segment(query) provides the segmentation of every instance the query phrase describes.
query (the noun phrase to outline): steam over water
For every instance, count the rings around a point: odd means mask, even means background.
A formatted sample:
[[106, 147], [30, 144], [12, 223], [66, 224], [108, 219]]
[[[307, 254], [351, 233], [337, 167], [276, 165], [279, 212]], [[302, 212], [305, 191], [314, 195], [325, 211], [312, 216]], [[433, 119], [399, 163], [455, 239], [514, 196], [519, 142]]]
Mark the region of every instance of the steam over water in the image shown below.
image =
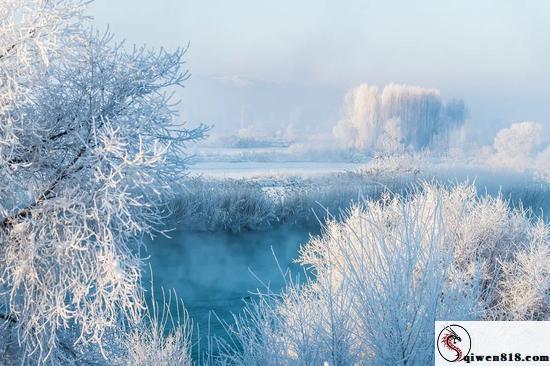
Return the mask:
[[[155, 295], [158, 300], [162, 299], [161, 285], [166, 290], [173, 288], [183, 300], [191, 318], [200, 330], [201, 336], [207, 335], [209, 324], [209, 312], [213, 310], [222, 320], [231, 321], [231, 312], [239, 313], [245, 301], [256, 289], [267, 290], [259, 279], [273, 291], [279, 291], [284, 284], [284, 280], [279, 270], [273, 252], [283, 270], [291, 269], [294, 274], [300, 270], [298, 265], [291, 261], [296, 257], [299, 246], [307, 242], [310, 232], [304, 228], [288, 227], [274, 227], [268, 231], [259, 231], [234, 233], [224, 232], [191, 232], [180, 229], [172, 233], [172, 239], [158, 238], [147, 246], [151, 258], [155, 287]], [[224, 335], [224, 329], [213, 314], [210, 323], [210, 335]]]

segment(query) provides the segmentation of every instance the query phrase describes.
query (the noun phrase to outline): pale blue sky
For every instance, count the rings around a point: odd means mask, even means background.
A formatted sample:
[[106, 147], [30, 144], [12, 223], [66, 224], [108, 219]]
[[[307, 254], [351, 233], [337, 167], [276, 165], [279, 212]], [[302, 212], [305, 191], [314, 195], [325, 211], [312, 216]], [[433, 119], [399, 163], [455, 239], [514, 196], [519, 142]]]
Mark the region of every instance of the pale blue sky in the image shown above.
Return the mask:
[[339, 116], [343, 95], [348, 88], [363, 82], [381, 85], [391, 82], [406, 83], [439, 88], [445, 96], [463, 98], [471, 108], [471, 120], [476, 124], [507, 124], [519, 120], [536, 120], [548, 126], [550, 119], [550, 1], [436, 1], [318, 1], [189, 0], [96, 0], [90, 9], [98, 27], [108, 24], [116, 35], [133, 43], [172, 47], [189, 43], [188, 66], [194, 76], [185, 94], [184, 115], [191, 120], [201, 120], [221, 126], [232, 126], [239, 117], [243, 104], [249, 112], [248, 119], [256, 124], [277, 125], [278, 121], [331, 126]]

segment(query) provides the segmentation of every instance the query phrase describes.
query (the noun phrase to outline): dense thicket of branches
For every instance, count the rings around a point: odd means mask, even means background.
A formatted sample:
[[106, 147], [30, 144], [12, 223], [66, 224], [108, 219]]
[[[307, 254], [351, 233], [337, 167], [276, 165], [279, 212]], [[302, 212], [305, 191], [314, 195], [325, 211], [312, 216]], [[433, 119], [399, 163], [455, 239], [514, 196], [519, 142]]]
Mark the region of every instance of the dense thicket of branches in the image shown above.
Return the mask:
[[87, 29], [81, 0], [5, 0], [0, 5], [0, 312], [4, 321], [3, 330], [12, 334], [14, 343], [37, 362], [54, 361], [60, 352], [59, 342], [67, 328], [75, 335], [71, 342], [76, 345], [101, 344], [103, 335], [122, 320], [137, 321], [143, 306], [141, 295], [139, 241], [141, 235], [151, 232], [162, 219], [162, 198], [169, 194], [185, 168], [181, 149], [185, 143], [203, 137], [204, 127], [189, 129], [176, 125], [170, 96], [164, 90], [182, 85], [188, 75], [182, 67], [184, 50], [169, 51], [152, 51], [142, 48], [129, 50], [113, 42], [110, 35], [100, 35]]
[[230, 340], [220, 340], [216, 361], [222, 365], [430, 365], [434, 358], [434, 320], [550, 320], [550, 226], [541, 219], [532, 219], [526, 211], [511, 208], [502, 197], [479, 196], [473, 186], [464, 184], [449, 188], [426, 183], [420, 189], [412, 191], [408, 196], [388, 194], [377, 200], [368, 200], [351, 208], [343, 221], [331, 221], [325, 227], [321, 235], [313, 238], [301, 248], [300, 262], [314, 273], [315, 279], [298, 283], [289, 278], [287, 289], [280, 294], [268, 292], [248, 304], [244, 314], [235, 317], [235, 323], [229, 326]]

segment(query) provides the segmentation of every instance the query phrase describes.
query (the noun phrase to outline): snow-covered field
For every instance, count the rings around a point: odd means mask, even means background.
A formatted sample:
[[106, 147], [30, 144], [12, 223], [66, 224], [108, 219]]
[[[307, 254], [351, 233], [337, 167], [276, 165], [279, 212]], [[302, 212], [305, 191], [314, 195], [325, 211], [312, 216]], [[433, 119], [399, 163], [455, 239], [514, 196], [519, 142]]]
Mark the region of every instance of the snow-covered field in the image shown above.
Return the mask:
[[356, 170], [362, 165], [358, 163], [331, 162], [249, 162], [199, 162], [191, 166], [190, 173], [194, 175], [201, 175], [206, 177], [221, 178], [249, 178], [277, 176], [281, 177], [296, 176], [304, 177], [319, 176], [334, 173], [339, 173]]

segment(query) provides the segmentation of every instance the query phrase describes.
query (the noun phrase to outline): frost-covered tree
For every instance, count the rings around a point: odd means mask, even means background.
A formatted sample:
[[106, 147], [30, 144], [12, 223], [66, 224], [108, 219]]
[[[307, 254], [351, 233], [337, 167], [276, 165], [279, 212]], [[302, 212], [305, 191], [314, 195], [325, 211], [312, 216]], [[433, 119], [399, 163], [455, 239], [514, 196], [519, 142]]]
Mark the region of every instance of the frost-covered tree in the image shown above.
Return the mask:
[[536, 161], [535, 155], [537, 147], [542, 144], [542, 135], [543, 129], [541, 124], [535, 122], [527, 121], [525, 122], [513, 123], [510, 127], [500, 130], [495, 137], [493, 145], [494, 153], [489, 160], [494, 165], [523, 170], [521, 169], [531, 168], [535, 165]]
[[336, 125], [333, 131], [335, 137], [359, 149], [367, 149], [372, 147], [376, 142], [381, 130], [382, 117], [380, 114], [380, 104], [378, 88], [374, 86], [370, 86], [366, 84], [362, 84], [348, 92], [345, 97], [345, 108], [347, 117]]
[[337, 124], [333, 130], [334, 136], [348, 146], [363, 150], [386, 150], [391, 147], [390, 151], [395, 149], [396, 143], [415, 150], [419, 150], [434, 146], [446, 146], [450, 133], [464, 122], [466, 114], [466, 108], [462, 101], [452, 100], [447, 103], [443, 103], [438, 90], [406, 85], [389, 84], [380, 92], [376, 87], [363, 84], [352, 89], [345, 97], [346, 117]]
[[86, 30], [82, 14], [84, 3], [76, 0], [5, 0], [0, 3], [0, 302], [1, 331], [7, 336], [8, 351], [18, 349], [23, 356], [39, 363], [52, 362], [71, 353], [68, 349], [89, 344], [101, 345], [105, 334], [124, 321], [136, 321], [142, 311], [140, 237], [152, 232], [162, 219], [164, 197], [170, 194], [185, 168], [183, 148], [185, 143], [203, 137], [205, 127], [189, 129], [177, 124], [169, 90], [182, 85], [188, 75], [182, 67], [184, 50], [169, 51], [152, 51], [142, 48], [127, 49], [113, 42], [111, 37]]

